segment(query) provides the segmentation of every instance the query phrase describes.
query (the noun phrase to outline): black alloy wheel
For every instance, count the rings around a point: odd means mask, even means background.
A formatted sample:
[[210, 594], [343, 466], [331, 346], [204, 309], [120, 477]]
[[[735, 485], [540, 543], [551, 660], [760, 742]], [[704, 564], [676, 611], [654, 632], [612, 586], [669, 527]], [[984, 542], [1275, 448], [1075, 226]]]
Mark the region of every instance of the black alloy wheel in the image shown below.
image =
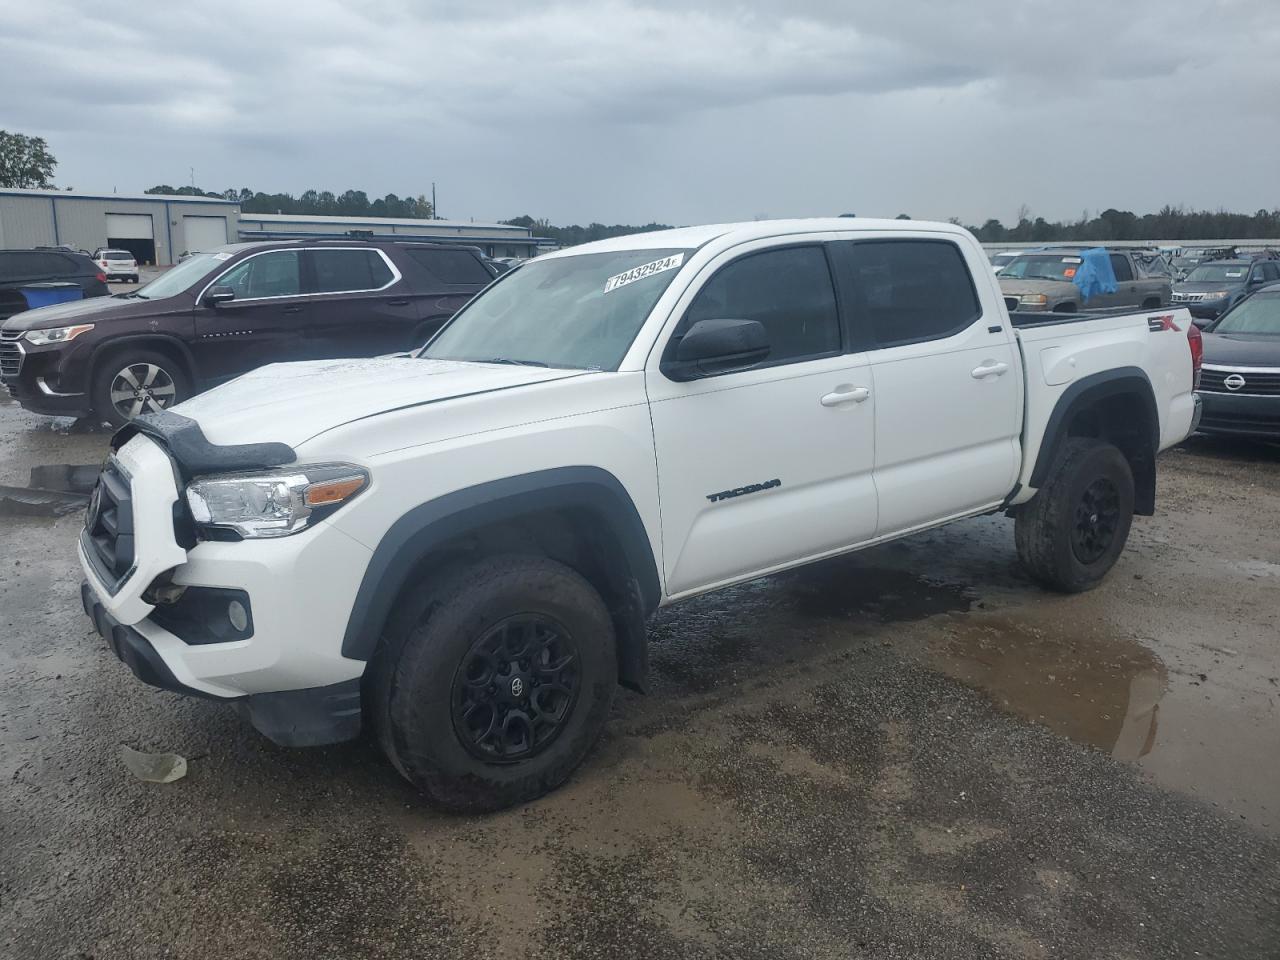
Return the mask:
[[1092, 482], [1085, 490], [1074, 512], [1072, 547], [1075, 556], [1084, 564], [1094, 563], [1107, 553], [1115, 539], [1120, 523], [1120, 495], [1117, 486], [1108, 477], [1100, 477]]
[[549, 618], [538, 614], [521, 614], [504, 619], [474, 642], [455, 674], [451, 694], [451, 709], [455, 732], [463, 746], [475, 757], [490, 762], [515, 762], [531, 758], [549, 746], [561, 733], [577, 699], [580, 683], [578, 650], [566, 628]]

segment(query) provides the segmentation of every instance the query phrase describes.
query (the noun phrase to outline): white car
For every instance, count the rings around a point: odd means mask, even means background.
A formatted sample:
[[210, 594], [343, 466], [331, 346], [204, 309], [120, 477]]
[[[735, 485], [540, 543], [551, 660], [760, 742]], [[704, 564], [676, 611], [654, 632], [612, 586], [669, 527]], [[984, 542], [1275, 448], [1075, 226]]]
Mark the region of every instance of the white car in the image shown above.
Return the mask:
[[991, 255], [989, 259], [991, 264], [993, 273], [998, 276], [1006, 266], [1026, 251], [1001, 251]]
[[109, 280], [122, 280], [137, 283], [139, 279], [138, 265], [133, 254], [126, 250], [107, 248], [99, 248], [93, 255], [93, 259]]
[[236, 704], [258, 729], [282, 745], [350, 740], [369, 722], [394, 765], [433, 801], [452, 810], [490, 810], [538, 796], [567, 779], [603, 730], [616, 684], [646, 687], [646, 620], [660, 605], [979, 514], [1012, 512], [1017, 552], [1032, 577], [1059, 591], [1087, 590], [1107, 573], [1124, 547], [1133, 515], [1155, 511], [1156, 453], [1186, 438], [1198, 419], [1199, 334], [1184, 309], [1011, 320], [981, 248], [971, 234], [951, 224], [840, 218], [703, 226], [605, 240], [541, 257], [493, 281], [414, 356], [273, 364], [120, 430], [93, 497], [79, 545], [85, 609], [117, 655], [148, 684]]

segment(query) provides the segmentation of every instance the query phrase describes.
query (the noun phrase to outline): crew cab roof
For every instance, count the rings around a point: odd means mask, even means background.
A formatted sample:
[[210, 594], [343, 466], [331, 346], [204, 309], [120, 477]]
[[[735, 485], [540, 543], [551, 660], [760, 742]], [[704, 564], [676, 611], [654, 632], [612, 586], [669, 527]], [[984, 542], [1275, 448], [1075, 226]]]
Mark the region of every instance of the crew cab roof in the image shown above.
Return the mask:
[[651, 249], [695, 249], [713, 240], [724, 239], [742, 242], [785, 234], [811, 232], [815, 233], [835, 231], [930, 233], [947, 233], [958, 236], [967, 235], [963, 228], [950, 223], [929, 221], [838, 217], [767, 220], [685, 227], [623, 236], [588, 243], [547, 254], [538, 259], [546, 259], [590, 253]]

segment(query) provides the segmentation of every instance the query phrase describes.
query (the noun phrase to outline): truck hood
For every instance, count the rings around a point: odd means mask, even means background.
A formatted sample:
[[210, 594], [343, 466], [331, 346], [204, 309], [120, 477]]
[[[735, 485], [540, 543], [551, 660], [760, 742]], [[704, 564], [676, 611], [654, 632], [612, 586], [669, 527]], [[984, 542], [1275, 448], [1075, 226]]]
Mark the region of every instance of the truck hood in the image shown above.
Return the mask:
[[377, 358], [295, 362], [267, 365], [174, 407], [174, 411], [197, 421], [208, 440], [218, 445], [277, 441], [295, 446], [320, 433], [348, 423], [406, 407], [437, 403], [455, 398], [515, 389], [524, 386], [583, 375], [589, 371], [411, 358], [403, 355]]
[[1078, 289], [1069, 281], [1022, 279], [1007, 278], [1000, 274], [998, 278], [1001, 291], [1007, 295], [1020, 295], [1030, 293], [1042, 293], [1052, 297], [1078, 294]]
[[139, 298], [128, 298], [109, 296], [100, 296], [28, 310], [14, 315], [3, 323], [4, 331], [21, 331], [53, 328], [83, 323], [95, 323], [109, 320], [139, 317], [173, 308], [172, 298], [150, 301]]
[[1222, 334], [1204, 333], [1204, 363], [1237, 366], [1280, 367], [1280, 336], [1260, 334]]

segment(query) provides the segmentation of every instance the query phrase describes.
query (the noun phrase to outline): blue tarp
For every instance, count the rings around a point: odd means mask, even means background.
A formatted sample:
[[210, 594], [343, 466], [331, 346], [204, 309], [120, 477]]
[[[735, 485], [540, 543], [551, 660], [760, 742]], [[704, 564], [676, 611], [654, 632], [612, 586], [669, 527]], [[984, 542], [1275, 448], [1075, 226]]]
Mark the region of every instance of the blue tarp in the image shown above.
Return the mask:
[[1082, 251], [1079, 255], [1082, 261], [1071, 281], [1080, 289], [1083, 301], [1087, 303], [1093, 297], [1100, 294], [1109, 294], [1117, 292], [1117, 283], [1107, 250], [1103, 248], [1093, 248]]

